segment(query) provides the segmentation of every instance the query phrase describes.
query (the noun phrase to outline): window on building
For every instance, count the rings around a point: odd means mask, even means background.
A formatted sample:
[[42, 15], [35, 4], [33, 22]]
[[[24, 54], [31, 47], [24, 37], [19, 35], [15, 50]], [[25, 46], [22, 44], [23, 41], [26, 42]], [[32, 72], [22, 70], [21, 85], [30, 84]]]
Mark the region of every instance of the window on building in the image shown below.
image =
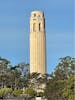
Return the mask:
[[41, 29], [41, 24], [39, 22], [39, 32]]
[[40, 17], [40, 15], [37, 16]]
[[36, 14], [34, 12], [34, 17], [36, 17]]
[[37, 31], [36, 30], [36, 25], [37, 24], [33, 23], [33, 32]]

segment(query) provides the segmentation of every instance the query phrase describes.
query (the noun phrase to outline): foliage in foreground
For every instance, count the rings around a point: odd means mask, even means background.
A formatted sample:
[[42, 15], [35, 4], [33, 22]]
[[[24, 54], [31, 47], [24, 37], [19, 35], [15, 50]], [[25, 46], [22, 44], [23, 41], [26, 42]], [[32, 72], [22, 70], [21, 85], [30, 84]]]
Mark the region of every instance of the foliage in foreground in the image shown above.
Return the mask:
[[45, 95], [48, 99], [49, 100], [74, 100], [74, 71], [75, 63], [75, 59], [68, 56], [67, 57], [61, 58], [61, 60], [57, 66], [54, 72], [54, 74], [53, 72], [50, 76], [50, 78], [48, 78], [47, 82], [47, 86], [45, 90]]
[[12, 89], [10, 88], [1, 88], [0, 91], [0, 98], [4, 98], [5, 97], [9, 94], [12, 93]]
[[[23, 63], [21, 63], [16, 66], [12, 66], [8, 65], [11, 63], [8, 60], [0, 57], [0, 98], [3, 98], [12, 92], [12, 93], [14, 96], [18, 96], [23, 93], [24, 93], [28, 96], [34, 97], [37, 94], [34, 89], [37, 85], [38, 88], [40, 88], [40, 84], [43, 83], [47, 83], [45, 90], [46, 91], [42, 94], [43, 93], [37, 93], [41, 96], [45, 96], [49, 99], [47, 100], [73, 100], [74, 98], [74, 75], [75, 59], [71, 57], [67, 56], [68, 57], [61, 58], [59, 63], [56, 67], [53, 73], [51, 74], [47, 74], [40, 77], [39, 78], [40, 73], [34, 73], [31, 75], [29, 75], [29, 64]], [[26, 88], [26, 90], [24, 92], [20, 91], [24, 88]]]
[[20, 96], [22, 94], [22, 90], [14, 90], [13, 93], [14, 96]]
[[74, 75], [71, 75], [73, 76], [69, 76], [71, 77], [67, 80], [63, 90], [63, 97], [67, 100], [74, 100]]
[[36, 97], [34, 96], [38, 93], [33, 89], [31, 88], [27, 88], [24, 92], [25, 94], [31, 96], [32, 97]]

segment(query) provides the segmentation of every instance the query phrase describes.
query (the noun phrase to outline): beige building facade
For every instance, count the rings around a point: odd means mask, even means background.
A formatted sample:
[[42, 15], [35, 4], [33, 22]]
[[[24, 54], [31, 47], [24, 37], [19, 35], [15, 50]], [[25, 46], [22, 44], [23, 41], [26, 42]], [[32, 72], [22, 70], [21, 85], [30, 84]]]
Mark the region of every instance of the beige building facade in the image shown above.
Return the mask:
[[46, 39], [45, 26], [45, 22], [44, 13], [41, 11], [33, 11], [31, 12], [30, 21], [30, 73], [34, 73], [35, 72], [43, 74], [47, 73], [46, 72]]

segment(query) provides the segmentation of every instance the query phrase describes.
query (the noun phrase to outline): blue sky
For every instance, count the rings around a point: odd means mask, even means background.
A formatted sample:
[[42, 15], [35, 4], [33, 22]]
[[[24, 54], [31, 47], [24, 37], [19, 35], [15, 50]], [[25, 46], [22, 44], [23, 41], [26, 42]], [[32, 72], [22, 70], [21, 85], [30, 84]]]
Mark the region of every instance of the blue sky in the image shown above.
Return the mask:
[[73, 57], [74, 55], [74, 38], [73, 40], [74, 34], [74, 1], [72, 0], [0, 0], [0, 56], [6, 58], [11, 61], [11, 64], [14, 65], [24, 61], [27, 62], [29, 62], [29, 28], [30, 12], [34, 10], [40, 10], [44, 11], [45, 15], [46, 23], [46, 38], [47, 56], [47, 71], [48, 73], [52, 72], [58, 63], [59, 62], [59, 58], [66, 56], [70, 56]]

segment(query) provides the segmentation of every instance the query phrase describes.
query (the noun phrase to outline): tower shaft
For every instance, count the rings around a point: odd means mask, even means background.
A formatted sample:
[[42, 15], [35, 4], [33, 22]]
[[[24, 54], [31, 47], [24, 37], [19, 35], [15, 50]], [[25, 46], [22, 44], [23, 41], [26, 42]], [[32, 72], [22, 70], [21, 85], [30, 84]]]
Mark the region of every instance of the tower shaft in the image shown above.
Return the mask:
[[30, 73], [37, 72], [38, 73], [45, 74], [46, 72], [46, 39], [45, 28], [45, 24], [44, 13], [40, 11], [34, 11], [31, 13], [30, 22]]

